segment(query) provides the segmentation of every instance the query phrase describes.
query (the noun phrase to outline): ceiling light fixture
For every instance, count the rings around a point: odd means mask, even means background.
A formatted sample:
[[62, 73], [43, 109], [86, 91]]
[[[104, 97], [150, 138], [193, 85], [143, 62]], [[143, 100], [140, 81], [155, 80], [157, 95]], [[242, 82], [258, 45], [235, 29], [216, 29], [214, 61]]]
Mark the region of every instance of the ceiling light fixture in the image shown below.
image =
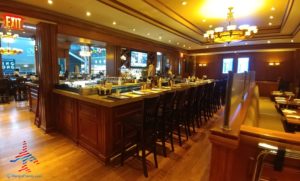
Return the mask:
[[271, 26], [272, 26], [272, 22], [269, 22], [268, 25]]
[[91, 14], [88, 10], [86, 13], [86, 16], [91, 16]]
[[224, 29], [226, 28], [222, 27], [218, 27], [213, 30], [208, 30], [204, 35], [204, 37], [209, 41], [207, 42], [216, 43], [225, 43], [238, 42], [247, 39], [252, 38], [254, 34], [258, 32], [257, 26], [241, 25], [237, 28], [237, 25], [231, 23], [234, 19], [233, 14], [233, 7], [229, 7], [228, 9], [229, 11], [227, 15], [228, 26], [227, 26], [225, 31]]
[[48, 4], [52, 5], [53, 3], [53, 1], [52, 0], [48, 0]]
[[12, 34], [9, 30], [6, 34], [2, 32], [0, 32], [0, 37], [3, 42], [7, 43], [7, 47], [0, 47], [0, 54], [5, 55], [14, 55], [18, 54], [23, 53], [23, 50], [22, 49], [14, 48], [10, 48], [10, 43], [13, 43], [15, 39], [19, 37], [19, 35], [17, 34]]
[[273, 8], [272, 6], [271, 11], [275, 11], [276, 10], [274, 6]]
[[266, 42], [269, 44], [272, 42], [269, 40]]
[[183, 1], [180, 3], [184, 6], [187, 5], [187, 1]]
[[291, 42], [293, 43], [294, 41], [292, 38]]
[[116, 25], [116, 22], [114, 20], [112, 24], [115, 25]]
[[273, 19], [274, 19], [274, 15], [273, 17], [272, 15], [268, 18]]
[[133, 27], [133, 31], [136, 31], [135, 27], [134, 29]]

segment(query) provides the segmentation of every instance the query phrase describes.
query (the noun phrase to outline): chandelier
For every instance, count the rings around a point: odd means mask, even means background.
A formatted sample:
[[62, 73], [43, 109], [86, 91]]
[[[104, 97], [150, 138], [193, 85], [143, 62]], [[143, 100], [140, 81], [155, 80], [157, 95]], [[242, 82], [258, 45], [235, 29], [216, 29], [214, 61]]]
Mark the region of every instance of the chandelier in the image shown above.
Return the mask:
[[228, 9], [229, 11], [227, 15], [228, 26], [227, 26], [225, 31], [224, 29], [226, 28], [222, 27], [217, 27], [213, 30], [209, 30], [204, 34], [204, 38], [205, 38], [211, 43], [225, 43], [238, 42], [247, 39], [252, 38], [254, 34], [256, 34], [258, 30], [256, 26], [250, 26], [246, 24], [244, 25], [240, 25], [237, 29], [237, 25], [231, 23], [234, 19], [233, 14], [233, 7], [229, 7]]
[[9, 44], [14, 42], [15, 39], [19, 37], [18, 34], [12, 34], [9, 30], [6, 34], [2, 32], [0, 32], [0, 37], [2, 41], [7, 43], [7, 47], [0, 47], [0, 54], [5, 55], [14, 55], [23, 53], [23, 50], [22, 49], [14, 48], [10, 48]]
[[19, 35], [17, 34], [12, 34], [10, 31], [6, 33], [6, 34], [2, 32], [0, 32], [0, 37], [2, 40], [3, 41], [9, 43], [13, 43], [15, 39], [19, 37]]
[[16, 48], [4, 47], [0, 47], [0, 54], [5, 55], [14, 55], [23, 53], [23, 50], [21, 49]]

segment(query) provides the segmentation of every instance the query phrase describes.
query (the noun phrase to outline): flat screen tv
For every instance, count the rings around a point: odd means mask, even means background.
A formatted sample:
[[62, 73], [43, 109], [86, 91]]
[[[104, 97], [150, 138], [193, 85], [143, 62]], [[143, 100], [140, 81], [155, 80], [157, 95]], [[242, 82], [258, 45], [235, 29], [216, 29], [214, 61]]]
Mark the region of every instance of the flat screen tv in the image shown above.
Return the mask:
[[131, 67], [139, 68], [143, 68], [147, 67], [147, 58], [148, 54], [144, 52], [132, 51], [131, 52], [131, 62], [130, 60], [131, 64], [130, 63]]

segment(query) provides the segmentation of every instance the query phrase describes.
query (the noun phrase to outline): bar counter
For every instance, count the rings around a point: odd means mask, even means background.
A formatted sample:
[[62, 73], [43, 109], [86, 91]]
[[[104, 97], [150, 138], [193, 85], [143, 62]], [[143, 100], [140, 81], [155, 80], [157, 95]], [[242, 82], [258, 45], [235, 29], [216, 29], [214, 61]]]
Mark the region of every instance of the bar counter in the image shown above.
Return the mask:
[[173, 91], [185, 89], [191, 86], [196, 86], [191, 84], [187, 85], [184, 84], [179, 87], [175, 87], [162, 89], [149, 89], [141, 91], [122, 93], [122, 96], [131, 97], [123, 99], [109, 98], [107, 96], [91, 95], [81, 95], [77, 93], [56, 89], [53, 90], [54, 94], [53, 102], [56, 108], [55, 114], [57, 115], [56, 124], [59, 131], [66, 135], [78, 144], [89, 151], [106, 164], [110, 162], [111, 158], [115, 157], [120, 151], [121, 147], [122, 125], [126, 120], [130, 120], [130, 117], [136, 114], [142, 114], [143, 110], [143, 98], [152, 96], [156, 96], [166, 91]]

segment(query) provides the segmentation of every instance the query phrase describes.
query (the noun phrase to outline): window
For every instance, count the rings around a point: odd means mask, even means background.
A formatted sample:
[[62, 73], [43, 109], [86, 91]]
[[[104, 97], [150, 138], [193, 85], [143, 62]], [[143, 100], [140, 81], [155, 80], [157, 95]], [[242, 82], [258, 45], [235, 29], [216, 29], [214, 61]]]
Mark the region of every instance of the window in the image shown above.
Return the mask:
[[93, 46], [90, 47], [86, 45], [72, 44], [71, 43], [70, 52], [69, 50], [70, 60], [70, 72], [87, 74], [91, 73], [92, 74], [99, 74], [100, 71], [103, 75], [106, 75], [106, 50], [107, 49]]
[[91, 73], [94, 74], [98, 74], [100, 72], [104, 74], [102, 75], [106, 75], [106, 50], [105, 48], [95, 47], [90, 47], [91, 49]]
[[228, 72], [233, 70], [233, 58], [224, 58], [223, 61], [223, 65], [222, 72], [223, 74], [227, 74]]
[[[14, 70], [15, 69], [19, 69], [20, 74], [31, 74], [36, 72], [35, 65], [35, 40], [31, 38], [18, 37], [14, 42], [9, 45], [12, 49], [13, 48], [23, 49], [23, 53], [15, 55], [2, 55], [2, 62], [3, 74], [5, 75], [9, 74], [13, 74]], [[6, 42], [1, 41], [1, 47], [7, 47], [8, 45]]]
[[241, 57], [239, 58], [238, 59], [238, 66], [237, 73], [242, 73], [249, 70], [249, 57]]

